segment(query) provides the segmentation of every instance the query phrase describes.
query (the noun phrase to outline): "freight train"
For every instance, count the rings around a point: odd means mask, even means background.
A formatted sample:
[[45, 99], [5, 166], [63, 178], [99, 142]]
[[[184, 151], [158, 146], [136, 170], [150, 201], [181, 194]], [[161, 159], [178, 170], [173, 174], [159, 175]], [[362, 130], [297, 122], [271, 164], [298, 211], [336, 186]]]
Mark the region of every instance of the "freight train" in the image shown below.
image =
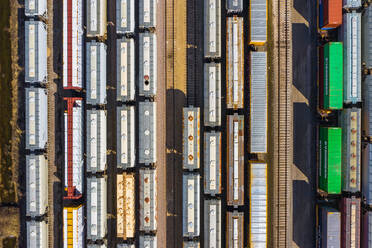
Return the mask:
[[135, 46], [134, 39], [125, 38], [117, 39], [117, 101], [127, 102], [135, 100]]
[[193, 173], [183, 173], [183, 201], [182, 199], [183, 208], [182, 206], [183, 212], [182, 216], [183, 218], [183, 237], [188, 238], [194, 238], [200, 236], [200, 175]]
[[79, 248], [84, 247], [85, 240], [84, 233], [85, 226], [84, 217], [84, 206], [80, 205], [76, 207], [64, 207], [63, 210], [63, 247]]
[[134, 33], [135, 27], [135, 0], [116, 0], [116, 31], [118, 34], [133, 33]]
[[116, 199], [117, 219], [116, 217], [117, 228], [116, 226], [117, 232], [117, 237], [121, 238], [125, 240], [135, 237], [136, 232], [135, 225], [135, 178], [133, 173], [127, 173], [126, 172], [117, 175], [116, 188], [117, 195]]
[[204, 57], [209, 58], [221, 58], [221, 0], [204, 0], [204, 9], [205, 13], [204, 18]]
[[133, 168], [135, 165], [135, 130], [136, 132], [135, 123], [135, 106], [124, 105], [117, 107], [117, 145], [116, 143], [117, 151], [117, 167], [122, 169]]
[[189, 107], [187, 108], [183, 108], [183, 168], [191, 171], [200, 168], [200, 108]]
[[220, 132], [216, 132], [212, 131], [213, 132], [205, 132], [204, 135], [204, 193], [209, 194], [213, 196], [221, 194], [222, 183], [221, 182], [221, 177], [222, 173], [221, 168], [222, 159], [221, 154], [222, 154], [221, 139], [222, 137]]

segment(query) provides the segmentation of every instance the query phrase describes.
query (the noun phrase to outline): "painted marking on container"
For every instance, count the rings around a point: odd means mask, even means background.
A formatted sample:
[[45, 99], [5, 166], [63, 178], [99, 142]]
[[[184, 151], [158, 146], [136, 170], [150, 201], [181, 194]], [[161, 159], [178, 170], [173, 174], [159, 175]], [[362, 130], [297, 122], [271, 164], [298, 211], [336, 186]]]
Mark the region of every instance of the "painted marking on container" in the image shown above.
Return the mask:
[[121, 27], [126, 28], [127, 28], [128, 25], [127, 20], [128, 16], [127, 18], [127, 0], [121, 0]]
[[127, 96], [128, 94], [128, 63], [127, 59], [128, 53], [128, 46], [127, 42], [121, 42], [120, 45], [120, 88], [120, 92], [121, 96]]
[[210, 152], [209, 156], [210, 158], [209, 165], [210, 163], [209, 174], [209, 186], [210, 190], [216, 190], [216, 163], [217, 151], [216, 147], [217, 137], [215, 136], [210, 136], [210, 141], [209, 139], [210, 145]]
[[238, 225], [239, 219], [237, 218], [233, 218], [233, 247], [235, 248], [239, 248], [239, 229]]
[[209, 206], [209, 234], [210, 242], [209, 240], [210, 246], [212, 248], [216, 248], [217, 246], [217, 229], [216, 231], [217, 225], [217, 206], [214, 204]]
[[28, 43], [29, 49], [29, 76], [30, 78], [34, 78], [36, 73], [35, 69], [35, 61], [36, 53], [35, 55], [36, 44], [35, 35], [36, 37], [35, 31], [36, 25], [34, 24], [30, 24], [29, 27], [29, 45]]
[[151, 227], [151, 225], [153, 222], [153, 220], [151, 216], [151, 204], [153, 201], [151, 194], [151, 184], [153, 184], [153, 181], [150, 173], [144, 173], [144, 179], [143, 183], [144, 187], [144, 201], [141, 203], [143, 204], [144, 218], [143, 222], [145, 227]]
[[151, 9], [150, 0], [144, 0], [144, 11], [143, 16], [144, 20], [142, 20], [146, 23], [152, 22], [151, 21], [151, 11], [150, 13]]
[[29, 195], [30, 193], [30, 203], [29, 208], [30, 206], [30, 212], [36, 212], [36, 200], [37, 196], [36, 194], [37, 190], [40, 194], [40, 190], [35, 188], [39, 188], [37, 184], [39, 184], [39, 182], [37, 182], [36, 171], [36, 160], [32, 158], [32, 159], [29, 160], [29, 185], [28, 185], [30, 188]]
[[188, 164], [193, 166], [195, 157], [194, 150], [195, 135], [194, 132], [194, 123], [196, 120], [193, 111], [188, 111], [188, 119], [187, 124], [188, 122], [187, 133], [187, 140], [188, 158]]
[[239, 52], [238, 50], [239, 44], [238, 35], [239, 37], [238, 30], [238, 22], [236, 21], [234, 21], [233, 26], [233, 103], [235, 104], [239, 104], [239, 100], [238, 98], [239, 94], [238, 90], [239, 82]]
[[358, 71], [357, 64], [358, 64], [357, 60], [358, 50], [357, 52], [358, 44], [358, 39], [357, 35], [358, 33], [357, 22], [357, 18], [352, 16], [351, 21], [351, 31], [350, 29], [351, 35], [351, 77], [352, 75], [351, 82], [351, 94], [354, 99], [358, 96], [358, 91], [357, 87], [358, 83], [357, 78]]
[[195, 229], [194, 217], [195, 205], [194, 207], [195, 201], [194, 195], [195, 193], [195, 183], [194, 179], [188, 179], [187, 182], [187, 232], [190, 233], [194, 233]]
[[216, 122], [216, 80], [216, 67], [214, 66], [210, 66], [209, 69], [209, 121], [212, 122]]
[[209, 45], [209, 49], [211, 53], [215, 53], [216, 51], [217, 46], [216, 42], [217, 38], [217, 29], [216, 25], [217, 19], [217, 15], [216, 0], [210, 0], [209, 5]]
[[73, 107], [73, 137], [72, 135], [73, 142], [72, 140], [73, 148], [72, 146], [73, 154], [73, 184], [77, 189], [77, 190], [81, 192], [82, 190], [82, 183], [83, 179], [82, 170], [83, 163], [82, 156], [82, 110], [81, 106], [82, 102], [81, 100], [77, 100], [76, 102], [75, 100], [76, 106], [77, 107]]
[[65, 183], [65, 187], [69, 186], [68, 185], [68, 116], [66, 112], [64, 114], [64, 150], [65, 154], [64, 161], [65, 169], [64, 167], [65, 175], [65, 179], [64, 177]]
[[359, 132], [358, 125], [359, 120], [358, 116], [358, 112], [353, 111], [351, 112], [350, 113], [350, 134], [349, 132], [350, 138], [350, 142], [349, 146], [350, 148], [350, 153], [349, 157], [350, 161], [349, 160], [350, 166], [349, 170], [350, 176], [350, 178], [349, 183], [351, 188], [357, 188], [357, 165], [358, 167], [357, 160], [358, 156], [359, 158], [358, 149], [359, 145], [358, 138], [358, 130]]
[[32, 91], [29, 91], [29, 141], [30, 145], [36, 145], [36, 92]]
[[239, 123], [238, 121], [234, 121], [233, 132], [234, 137], [233, 140], [234, 144], [233, 145], [233, 189], [233, 194], [234, 200], [239, 200]]
[[120, 122], [121, 138], [121, 152], [120, 156], [121, 160], [121, 163], [126, 164], [128, 163], [128, 153], [127, 155], [128, 147], [128, 111], [126, 110], [121, 110], [120, 113], [121, 118]]
[[97, 168], [97, 136], [98, 138], [97, 125], [98, 127], [97, 114], [95, 113], [91, 113], [90, 116], [90, 128], [91, 132], [90, 143], [90, 156], [91, 162], [90, 164], [92, 168]]
[[90, 208], [91, 209], [87, 210], [91, 212], [90, 217], [91, 215], [91, 228], [90, 226], [91, 235], [94, 236], [98, 234], [98, 215], [97, 211], [98, 205], [98, 196], [97, 192], [98, 190], [98, 186], [97, 182], [93, 182], [92, 180], [91, 185], [91, 197]]
[[97, 31], [97, 21], [98, 23], [97, 16], [97, 0], [90, 0], [90, 10], [91, 8], [90, 15], [90, 27], [91, 31]]
[[[143, 87], [144, 91], [150, 91], [150, 83], [152, 80], [153, 79], [148, 77], [150, 77], [150, 62], [151, 64], [150, 57], [150, 44], [151, 40], [150, 37], [146, 36], [142, 39], [144, 40], [143, 45], [144, 54], [143, 63], [144, 78], [142, 79], [143, 81]], [[146, 82], [147, 80], [147, 84]]]
[[91, 85], [91, 92], [90, 98], [93, 99], [97, 99], [97, 46], [93, 45], [91, 45], [90, 48], [90, 55], [91, 59], [90, 63]]

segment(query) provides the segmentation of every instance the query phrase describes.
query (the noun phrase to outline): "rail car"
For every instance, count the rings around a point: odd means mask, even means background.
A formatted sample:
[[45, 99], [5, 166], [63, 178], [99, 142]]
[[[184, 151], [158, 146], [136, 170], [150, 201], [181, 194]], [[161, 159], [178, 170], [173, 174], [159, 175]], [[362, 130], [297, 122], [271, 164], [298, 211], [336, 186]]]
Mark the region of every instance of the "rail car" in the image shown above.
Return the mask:
[[92, 41], [86, 43], [86, 103], [93, 105], [102, 105], [107, 103], [106, 94], [106, 51], [107, 47], [105, 43]]
[[268, 8], [268, 1], [256, 0], [251, 0], [250, 3], [249, 13], [250, 19], [250, 23], [249, 42], [251, 45], [255, 45], [260, 46], [265, 44], [267, 40], [267, 26], [268, 12], [267, 14]]
[[46, 213], [48, 204], [48, 162], [44, 155], [32, 155], [26, 155], [26, 215], [28, 216], [35, 217], [44, 215]]
[[117, 244], [116, 248], [135, 248], [135, 245], [133, 244]]
[[139, 238], [139, 248], [157, 248], [157, 238], [156, 236], [144, 235], [140, 235]]
[[200, 169], [200, 108], [194, 107], [184, 107], [183, 110], [183, 169], [191, 170]]
[[372, 48], [372, 5], [369, 5], [367, 8], [366, 7], [362, 16], [362, 33], [363, 31], [362, 40], [362, 63], [365, 63], [365, 70], [367, 73], [369, 78], [371, 77], [372, 73], [372, 52], [371, 54]]
[[226, 9], [228, 13], [239, 13], [243, 11], [243, 0], [226, 0]]
[[154, 164], [157, 162], [157, 149], [156, 145], [157, 135], [157, 127], [156, 122], [157, 124], [156, 111], [156, 102], [144, 101], [146, 102], [139, 102], [139, 152], [138, 150], [139, 158], [139, 163], [143, 163], [147, 165]]
[[107, 0], [86, 0], [86, 26], [87, 24], [86, 32], [86, 36], [89, 37], [95, 37], [106, 38], [107, 34]]
[[25, 16], [31, 17], [42, 16], [46, 16], [47, 12], [47, 0], [25, 0], [24, 4], [25, 12]]
[[227, 118], [227, 205], [231, 205], [237, 207], [244, 204], [244, 116], [236, 114], [232, 115], [228, 115]]
[[116, 31], [118, 34], [133, 33], [134, 33], [135, 29], [135, 1], [133, 0], [116, 0]]
[[25, 21], [25, 58], [25, 82], [32, 83], [38, 83], [36, 82], [46, 83], [47, 79], [47, 29], [46, 24], [40, 21], [32, 21]]
[[105, 244], [89, 244], [88, 243], [87, 248], [107, 248], [107, 245]]
[[215, 199], [211, 200], [204, 200], [204, 246], [207, 247], [221, 248], [221, 244], [222, 240], [221, 236], [222, 234], [221, 223], [221, 200], [218, 200]]
[[117, 40], [117, 101], [127, 102], [128, 101], [133, 101], [135, 98], [135, 46], [134, 39], [128, 38], [122, 38]]
[[234, 16], [234, 17], [227, 17], [226, 44], [226, 79], [227, 83], [226, 90], [226, 102], [227, 108], [238, 109], [244, 107], [244, 44], [243, 17]]
[[48, 139], [47, 103], [47, 94], [46, 90], [42, 88], [37, 88], [31, 87], [25, 89], [25, 103], [26, 107], [25, 120], [25, 131], [26, 149], [33, 151], [36, 150], [45, 149]]
[[267, 227], [268, 226], [267, 221], [268, 197], [267, 174], [267, 164], [258, 162], [250, 162], [250, 207], [249, 216], [250, 220], [249, 225], [249, 241], [250, 247], [267, 247], [267, 240], [268, 236]]
[[362, 219], [361, 238], [361, 247], [371, 247], [372, 245], [372, 211], [367, 211], [369, 212], [363, 212], [362, 215]]
[[263, 52], [250, 52], [250, 69], [251, 73], [250, 82], [250, 153], [267, 153], [267, 136], [268, 128], [267, 124], [268, 120], [268, 116], [267, 79], [267, 51]]
[[87, 172], [93, 172], [91, 173], [101, 172], [105, 171], [107, 164], [107, 160], [106, 156], [107, 150], [107, 129], [106, 124], [107, 114], [106, 110], [99, 110], [94, 109], [90, 110], [87, 110], [86, 127], [87, 131], [86, 136], [87, 136], [86, 141], [86, 168]]
[[140, 231], [149, 232], [156, 232], [157, 228], [157, 176], [156, 169], [151, 169], [145, 168], [139, 170], [139, 186], [140, 190], [139, 197], [140, 212], [139, 210], [140, 220]]
[[133, 168], [135, 165], [135, 129], [136, 131], [135, 122], [135, 106], [124, 105], [117, 108], [117, 146], [116, 144], [117, 150], [117, 167], [125, 169], [129, 168]]
[[63, 98], [67, 103], [67, 108], [64, 114], [64, 171], [65, 175], [64, 178], [65, 190], [67, 194], [65, 197], [69, 199], [74, 199], [82, 197], [83, 189], [83, 162], [84, 164], [83, 155], [83, 105], [82, 98]]
[[342, 247], [360, 247], [360, 231], [361, 219], [360, 221], [361, 215], [361, 202], [359, 198], [352, 197], [350, 198], [342, 198], [340, 207], [341, 213], [341, 241]]
[[197, 241], [184, 241], [183, 244], [183, 248], [200, 248], [200, 243]]
[[63, 0], [63, 85], [64, 89], [70, 89], [81, 90], [83, 87], [83, 74], [82, 76], [83, 68], [83, 22], [82, 18], [83, 12], [83, 0]]
[[328, 207], [323, 206], [319, 208], [319, 233], [318, 246], [323, 248], [324, 247], [341, 247], [341, 214], [338, 210]]
[[204, 66], [204, 125], [213, 127], [217, 126], [221, 126], [221, 63], [205, 63]]
[[116, 189], [117, 189], [117, 200], [116, 204], [117, 208], [117, 237], [122, 238], [126, 240], [129, 238], [134, 238], [136, 229], [135, 228], [135, 178], [133, 173], [127, 173], [126, 172], [117, 175]]
[[183, 176], [183, 216], [183, 237], [193, 238], [199, 236], [200, 232], [200, 174], [185, 173]]
[[107, 233], [107, 178], [103, 177], [100, 178], [96, 177], [88, 177], [87, 180], [87, 239], [94, 241], [100, 240], [104, 239]]
[[142, 28], [155, 28], [157, 24], [156, 22], [157, 16], [157, 1], [155, 0], [140, 0], [138, 1], [139, 7], [139, 27]]
[[362, 1], [360, 0], [343, 0], [343, 8], [349, 10], [353, 9], [357, 9], [361, 7], [362, 5]]
[[372, 182], [372, 144], [368, 142], [368, 144], [362, 146], [362, 192], [363, 197], [365, 200], [365, 204], [369, 206], [372, 206], [372, 186], [371, 188]]
[[226, 212], [227, 219], [226, 224], [226, 247], [229, 248], [243, 248], [244, 246], [244, 213], [242, 212], [236, 212], [238, 211], [231, 212], [227, 211], [229, 212]]
[[139, 86], [139, 96], [152, 97], [156, 96], [157, 86], [157, 43], [156, 34], [152, 33], [140, 33], [139, 36]]
[[204, 135], [204, 193], [209, 194], [213, 196], [221, 193], [221, 186], [222, 188], [221, 179], [221, 163], [222, 159], [221, 154], [222, 154], [221, 141], [221, 133], [212, 131], [213, 132], [205, 132]]
[[361, 170], [360, 166], [361, 162], [361, 110], [357, 108], [350, 108], [344, 109], [341, 113], [342, 140], [342, 191], [353, 192], [360, 192], [361, 179], [360, 178]]
[[31, 247], [46, 248], [48, 247], [48, 224], [44, 221], [37, 221], [34, 220], [30, 221], [26, 221], [27, 243], [27, 247]]
[[75, 207], [64, 207], [63, 210], [63, 247], [79, 248], [84, 247], [84, 239], [85, 241], [84, 232], [85, 227], [84, 222], [84, 207], [82, 205]]
[[204, 56], [212, 58], [221, 58], [221, 0], [204, 0]]

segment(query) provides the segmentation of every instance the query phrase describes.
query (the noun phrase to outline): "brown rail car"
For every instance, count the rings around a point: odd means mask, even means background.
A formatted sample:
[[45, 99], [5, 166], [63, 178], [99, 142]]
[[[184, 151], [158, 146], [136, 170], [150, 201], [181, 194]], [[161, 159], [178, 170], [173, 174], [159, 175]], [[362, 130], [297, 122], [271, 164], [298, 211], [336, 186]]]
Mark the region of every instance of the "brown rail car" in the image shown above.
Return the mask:
[[133, 173], [125, 173], [117, 175], [117, 237], [122, 238], [126, 240], [129, 238], [135, 238], [135, 179]]

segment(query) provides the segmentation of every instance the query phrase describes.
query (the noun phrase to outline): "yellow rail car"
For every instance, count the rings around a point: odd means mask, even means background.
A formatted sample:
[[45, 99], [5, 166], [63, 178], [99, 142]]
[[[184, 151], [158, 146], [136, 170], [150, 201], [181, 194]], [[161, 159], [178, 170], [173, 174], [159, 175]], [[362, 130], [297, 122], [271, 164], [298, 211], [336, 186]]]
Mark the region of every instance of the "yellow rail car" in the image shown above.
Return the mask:
[[83, 211], [84, 207], [80, 205], [76, 207], [64, 207], [63, 212], [63, 237], [64, 247], [71, 248], [79, 247], [83, 247], [84, 245], [84, 215]]

